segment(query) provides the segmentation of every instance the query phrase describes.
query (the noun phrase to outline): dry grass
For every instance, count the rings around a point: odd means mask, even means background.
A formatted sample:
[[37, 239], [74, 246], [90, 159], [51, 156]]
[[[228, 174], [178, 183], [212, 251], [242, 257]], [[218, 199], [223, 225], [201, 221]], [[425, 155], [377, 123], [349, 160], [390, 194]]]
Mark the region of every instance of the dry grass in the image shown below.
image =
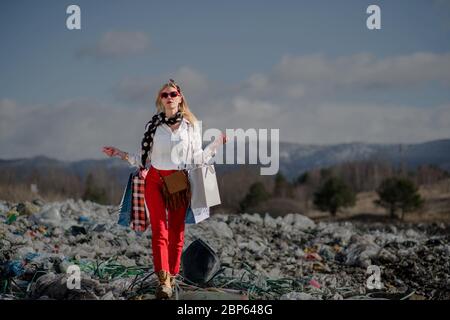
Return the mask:
[[[420, 186], [419, 191], [420, 195], [424, 198], [425, 203], [423, 208], [413, 212], [409, 212], [405, 214], [405, 222], [438, 222], [436, 221], [450, 222], [450, 178], [434, 184]], [[342, 208], [337, 214], [336, 219], [341, 220], [361, 218], [362, 219], [384, 220], [389, 217], [386, 210], [375, 205], [374, 202], [378, 197], [375, 191], [363, 192], [357, 194], [356, 206], [349, 208]], [[320, 220], [325, 219], [329, 219], [329, 214], [315, 210], [311, 210], [306, 213], [307, 216]]]
[[11, 202], [17, 202], [30, 201], [37, 197], [36, 196], [36, 195], [31, 192], [30, 188], [23, 185], [11, 185], [7, 187], [5, 186], [0, 185], [0, 199], [5, 199]]
[[[270, 199], [253, 208], [248, 209], [246, 212], [253, 213], [262, 213], [269, 212], [273, 216], [282, 216], [288, 213], [298, 213], [303, 214], [317, 221], [350, 220], [373, 221], [383, 221], [387, 222], [391, 221], [389, 215], [385, 209], [375, 205], [374, 202], [379, 197], [375, 191], [369, 192], [361, 192], [356, 195], [356, 203], [354, 207], [340, 209], [335, 218], [331, 217], [329, 213], [315, 210], [311, 199], [308, 202], [308, 206], [305, 206], [305, 202], [297, 200], [285, 198], [278, 198]], [[434, 184], [420, 186], [419, 191], [420, 195], [424, 198], [425, 203], [423, 208], [414, 212], [405, 213], [404, 222], [443, 222], [450, 223], [450, 179], [446, 179]], [[221, 205], [212, 209], [211, 214], [220, 213], [229, 213], [236, 212], [236, 208], [228, 207]]]
[[20, 202], [31, 201], [35, 199], [43, 199], [45, 202], [62, 201], [68, 198], [63, 195], [53, 192], [48, 192], [44, 195], [40, 195], [35, 193], [32, 193], [29, 186], [18, 184], [16, 185], [11, 185], [7, 187], [0, 185], [0, 199], [5, 200], [12, 202]]

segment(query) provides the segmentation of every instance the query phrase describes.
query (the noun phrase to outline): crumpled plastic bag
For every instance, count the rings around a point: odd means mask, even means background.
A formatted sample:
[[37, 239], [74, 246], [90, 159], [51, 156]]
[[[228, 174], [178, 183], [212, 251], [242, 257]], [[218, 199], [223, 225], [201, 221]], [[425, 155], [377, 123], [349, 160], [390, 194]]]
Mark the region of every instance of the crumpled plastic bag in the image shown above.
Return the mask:
[[182, 256], [182, 264], [183, 276], [186, 280], [199, 285], [206, 285], [220, 270], [221, 265], [219, 258], [214, 250], [205, 242], [201, 239], [195, 239], [184, 252]]

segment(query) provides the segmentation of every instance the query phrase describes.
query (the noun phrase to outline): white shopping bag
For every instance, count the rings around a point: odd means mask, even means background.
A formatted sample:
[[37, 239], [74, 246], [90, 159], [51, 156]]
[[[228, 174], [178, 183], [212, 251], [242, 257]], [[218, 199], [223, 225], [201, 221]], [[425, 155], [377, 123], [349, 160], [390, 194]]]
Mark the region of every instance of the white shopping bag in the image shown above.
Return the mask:
[[192, 209], [210, 207], [221, 204], [221, 200], [220, 197], [215, 169], [213, 164], [210, 164], [189, 170], [189, 178], [191, 189], [192, 194], [191, 199], [191, 205]]
[[188, 224], [196, 224], [210, 217], [210, 211], [208, 207], [201, 208], [197, 208], [193, 209], [189, 206], [187, 210], [186, 215], [185, 223]]

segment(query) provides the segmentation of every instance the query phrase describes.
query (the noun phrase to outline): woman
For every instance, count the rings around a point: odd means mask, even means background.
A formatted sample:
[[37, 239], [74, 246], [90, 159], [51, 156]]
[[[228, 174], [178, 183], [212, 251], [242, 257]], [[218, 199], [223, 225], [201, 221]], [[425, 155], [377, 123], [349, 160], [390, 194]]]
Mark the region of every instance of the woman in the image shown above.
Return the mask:
[[[172, 288], [175, 278], [179, 272], [184, 239], [186, 205], [182, 205], [173, 210], [166, 208], [162, 194], [163, 181], [161, 176], [168, 176], [181, 168], [179, 164], [190, 163], [198, 164], [208, 162], [215, 154], [219, 146], [227, 142], [227, 137], [222, 133], [220, 137], [211, 143], [203, 150], [202, 145], [202, 139], [196, 118], [189, 108], [180, 86], [171, 80], [162, 86], [156, 97], [156, 106], [157, 112], [147, 124], [147, 129], [141, 144], [142, 149], [140, 153], [130, 154], [110, 146], [103, 147], [103, 152], [110, 156], [117, 156], [127, 161], [132, 165], [141, 168], [141, 172], [146, 172], [145, 179], [145, 202], [149, 211], [152, 234], [152, 245], [154, 269], [159, 279], [159, 285], [156, 292], [156, 298], [170, 298], [172, 294]], [[194, 130], [188, 130], [191, 125]]]

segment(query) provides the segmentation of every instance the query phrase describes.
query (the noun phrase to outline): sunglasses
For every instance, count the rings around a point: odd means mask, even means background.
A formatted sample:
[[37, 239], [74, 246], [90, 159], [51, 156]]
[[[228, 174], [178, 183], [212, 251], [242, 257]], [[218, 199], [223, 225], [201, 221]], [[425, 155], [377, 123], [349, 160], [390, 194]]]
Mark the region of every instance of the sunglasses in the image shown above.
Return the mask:
[[169, 96], [173, 98], [177, 97], [180, 94], [176, 91], [173, 91], [169, 93], [165, 92], [161, 93], [161, 98], [168, 98]]

